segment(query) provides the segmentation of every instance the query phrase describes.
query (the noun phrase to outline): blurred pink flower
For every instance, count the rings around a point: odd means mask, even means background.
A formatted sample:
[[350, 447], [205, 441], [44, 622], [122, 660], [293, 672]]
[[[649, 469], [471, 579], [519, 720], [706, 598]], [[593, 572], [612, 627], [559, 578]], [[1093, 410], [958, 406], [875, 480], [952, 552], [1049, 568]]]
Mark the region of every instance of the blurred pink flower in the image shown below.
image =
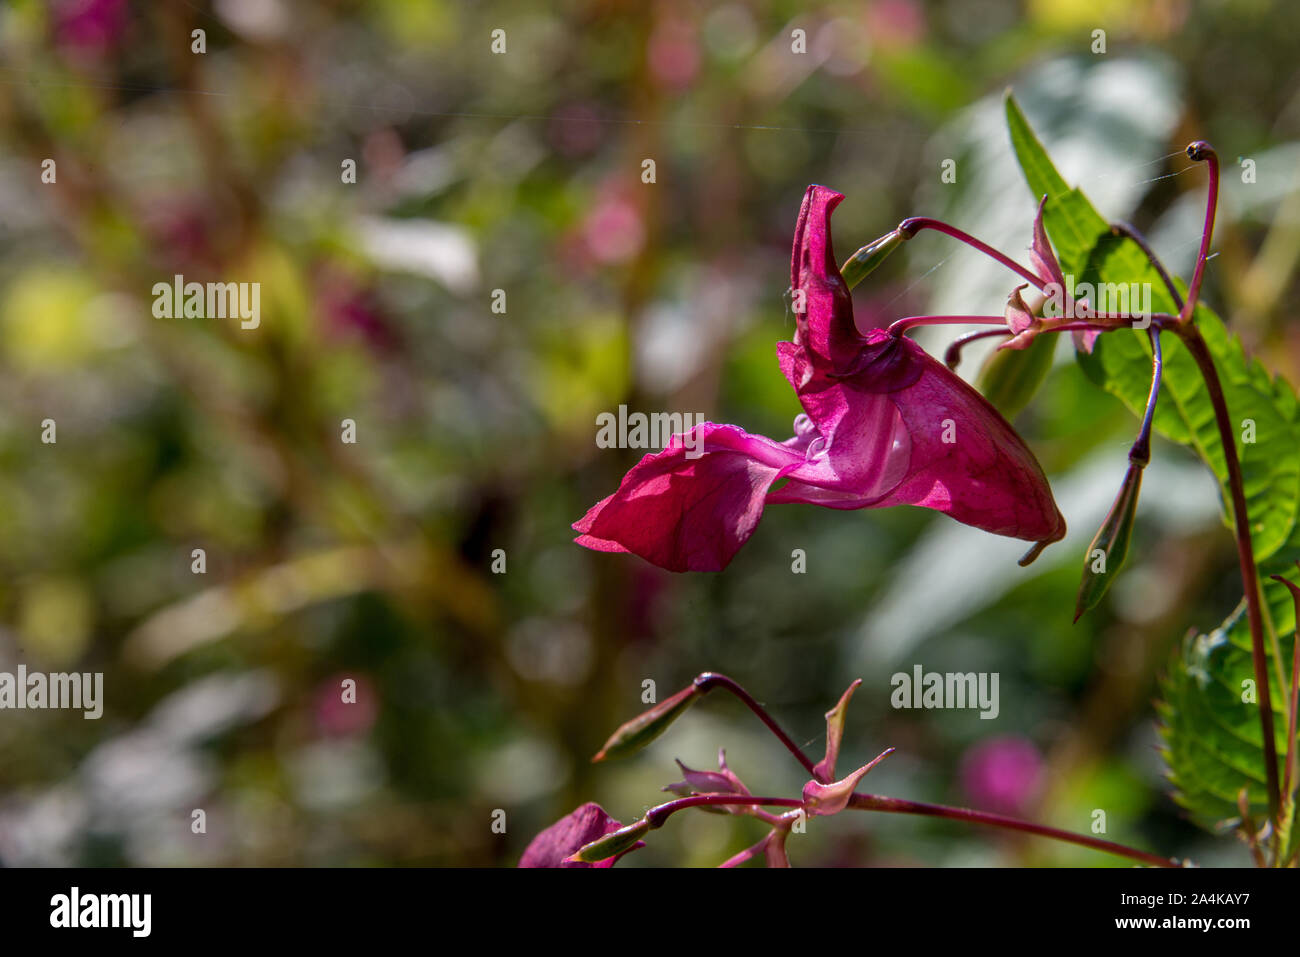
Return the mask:
[[552, 115], [549, 122], [548, 135], [553, 146], [562, 154], [568, 157], [580, 157], [590, 153], [600, 145], [602, 135], [601, 118], [595, 107], [588, 103], [579, 102], [565, 105], [557, 109]]
[[378, 350], [392, 349], [397, 343], [393, 328], [381, 308], [374, 290], [346, 272], [327, 265], [320, 272], [316, 280], [318, 314], [323, 321], [326, 333], [333, 336], [357, 336]]
[[53, 26], [56, 45], [66, 52], [90, 58], [101, 57], [117, 46], [124, 35], [128, 13], [127, 0], [64, 0], [54, 6]]
[[640, 213], [631, 200], [619, 191], [610, 191], [599, 199], [584, 221], [582, 231], [585, 244], [593, 260], [603, 264], [612, 264], [624, 262], [636, 256], [642, 249], [645, 238], [645, 231]]
[[1044, 779], [1045, 765], [1039, 752], [1033, 743], [1021, 737], [1007, 736], [985, 741], [968, 750], [962, 761], [961, 774], [962, 787], [971, 803], [979, 808], [1012, 815], [1023, 815], [1031, 809], [1039, 797]]
[[927, 27], [923, 11], [915, 0], [880, 0], [869, 8], [867, 15], [868, 32], [873, 43], [884, 48], [913, 46], [925, 38]]
[[[337, 737], [362, 735], [374, 725], [378, 710], [378, 696], [372, 682], [364, 675], [339, 673], [325, 680], [317, 688], [315, 694], [315, 716], [317, 728], [324, 734]], [[353, 689], [343, 683], [349, 679], [355, 682]]]
[[209, 272], [217, 267], [218, 249], [221, 245], [219, 214], [211, 202], [189, 193], [149, 196], [141, 208], [144, 230], [150, 241], [158, 264], [164, 268], [178, 272]]
[[662, 20], [656, 27], [648, 42], [647, 59], [652, 74], [659, 84], [666, 88], [679, 90], [688, 87], [698, 72], [701, 58], [695, 31], [689, 22], [675, 18]]

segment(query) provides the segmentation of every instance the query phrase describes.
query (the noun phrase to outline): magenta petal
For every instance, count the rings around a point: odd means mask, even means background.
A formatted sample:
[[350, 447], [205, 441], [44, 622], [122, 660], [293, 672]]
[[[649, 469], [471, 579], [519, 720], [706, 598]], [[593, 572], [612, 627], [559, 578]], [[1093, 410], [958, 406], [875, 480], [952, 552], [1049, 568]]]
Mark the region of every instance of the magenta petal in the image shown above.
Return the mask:
[[[611, 868], [621, 855], [593, 864], [564, 860], [587, 844], [619, 829], [622, 825], [610, 816], [596, 803], [588, 802], [537, 835], [523, 853], [518, 866], [522, 868]], [[633, 849], [644, 845], [639, 842]]]
[[[628, 551], [671, 571], [718, 571], [725, 567], [753, 532], [761, 516], [767, 491], [784, 473], [804, 463], [802, 454], [764, 437], [752, 435], [734, 426], [703, 423], [685, 435], [676, 435], [666, 450], [645, 457], [624, 476], [618, 491], [593, 507], [573, 528], [581, 533], [576, 542], [599, 551]], [[692, 448], [702, 454], [692, 458]]]
[[796, 294], [803, 292], [803, 309], [796, 312], [796, 344], [802, 347], [820, 370], [830, 371], [838, 368], [841, 362], [854, 356], [861, 342], [854, 320], [850, 292], [839, 271], [831, 241], [830, 214], [843, 199], [843, 195], [819, 185], [812, 185], [806, 190], [795, 232], [791, 268], [791, 289]]
[[[895, 360], [900, 354], [907, 366], [915, 365], [894, 347], [894, 339], [875, 329], [868, 335], [885, 339], [880, 348], [866, 347], [867, 339], [859, 340], [856, 356], [843, 377], [820, 375], [802, 348], [793, 343], [778, 343], [778, 356], [782, 370], [795, 389], [815, 434], [800, 431], [800, 419], [796, 419], [796, 438], [809, 461], [789, 475], [793, 483], [816, 486], [816, 490], [786, 487], [768, 499], [773, 502], [798, 501], [822, 504], [841, 503], [836, 507], [860, 507], [883, 496], [901, 480], [906, 470], [911, 442], [893, 401], [886, 393], [888, 388], [915, 379], [918, 370], [903, 367]], [[884, 387], [865, 389], [848, 388], [849, 383]], [[865, 364], [868, 371], [861, 373], [853, 371], [855, 363]]]
[[833, 395], [840, 405], [823, 420], [831, 422], [830, 431], [819, 434], [806, 445], [807, 460], [787, 473], [790, 482], [768, 496], [769, 503], [805, 502], [843, 508], [858, 508], [878, 502], [906, 476], [911, 458], [911, 439], [892, 396], [867, 393], [856, 394], [842, 387]]
[[[858, 379], [846, 380], [837, 393], [846, 410], [834, 420], [840, 431], [832, 435], [825, 455], [811, 455], [806, 463], [788, 473], [789, 482], [769, 495], [769, 504], [802, 502], [843, 509], [913, 505], [938, 510], [957, 520], [993, 533], [1034, 541], [1055, 541], [1064, 536], [1065, 526], [1040, 465], [1009, 424], [982, 396], [909, 340], [897, 339], [917, 368], [917, 379], [905, 389], [883, 395], [861, 389]], [[853, 472], [851, 464], [856, 459], [876, 463], [876, 471]], [[887, 336], [873, 331], [867, 339]]]
[[915, 505], [940, 510], [958, 521], [998, 534], [1033, 541], [1057, 541], [1065, 535], [1065, 523], [1053, 499], [1048, 482], [1033, 454], [1006, 420], [974, 389], [911, 341], [901, 339], [923, 371], [913, 386], [892, 395], [911, 441], [911, 461], [906, 478], [877, 505]]
[[[808, 503], [843, 509], [914, 505], [942, 511], [957, 520], [991, 532], [1032, 541], [1055, 541], [1064, 536], [1065, 526], [1038, 461], [1005, 419], [975, 390], [906, 337], [894, 337], [879, 329], [866, 334], [856, 372], [819, 391], [801, 390], [800, 398], [820, 436], [805, 443], [808, 461], [788, 473], [789, 482], [769, 495], [770, 504]], [[782, 365], [794, 382], [807, 364], [797, 347], [781, 351]], [[880, 387], [907, 383], [888, 392]]]

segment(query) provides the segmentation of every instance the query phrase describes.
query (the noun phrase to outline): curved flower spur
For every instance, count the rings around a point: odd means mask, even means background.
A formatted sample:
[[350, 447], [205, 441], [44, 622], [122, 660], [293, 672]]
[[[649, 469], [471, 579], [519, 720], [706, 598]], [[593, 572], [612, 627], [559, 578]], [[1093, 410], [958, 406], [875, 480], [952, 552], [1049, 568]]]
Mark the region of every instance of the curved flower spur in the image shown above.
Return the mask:
[[[816, 184], [805, 193], [793, 244], [791, 284], [796, 324], [794, 341], [778, 343], [779, 365], [805, 410], [794, 422], [794, 436], [781, 443], [731, 425], [702, 423], [688, 433], [675, 435], [665, 450], [646, 456], [628, 472], [616, 492], [595, 505], [574, 527], [579, 544], [597, 551], [630, 552], [671, 571], [717, 571], [724, 568], [753, 533], [766, 504], [806, 503], [847, 510], [909, 505], [934, 509], [982, 530], [1037, 543], [1023, 562], [1065, 535], [1065, 525], [1038, 461], [1002, 415], [970, 386], [901, 333], [912, 325], [939, 323], [1005, 323], [1004, 317], [912, 317], [862, 333], [855, 325], [849, 287], [835, 261], [829, 217], [844, 196]], [[846, 266], [858, 280], [924, 223], [913, 219], [856, 254]]]

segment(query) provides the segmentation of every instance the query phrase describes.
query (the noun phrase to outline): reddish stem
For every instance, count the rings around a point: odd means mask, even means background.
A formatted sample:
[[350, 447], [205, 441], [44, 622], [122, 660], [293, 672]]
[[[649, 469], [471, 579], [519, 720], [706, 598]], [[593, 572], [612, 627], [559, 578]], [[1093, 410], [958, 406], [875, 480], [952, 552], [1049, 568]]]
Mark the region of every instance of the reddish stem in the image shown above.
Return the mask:
[[945, 315], [943, 316], [911, 316], [902, 318], [890, 324], [886, 331], [891, 335], [897, 336], [909, 328], [932, 325], [949, 325], [972, 324], [1005, 326], [1007, 320], [1002, 316], [974, 315]]
[[1300, 709], [1300, 587], [1280, 575], [1271, 575], [1272, 579], [1287, 587], [1292, 594], [1297, 632], [1293, 640], [1293, 662], [1290, 699], [1288, 713], [1287, 750], [1284, 762], [1283, 795], [1289, 798], [1292, 793], [1296, 760], [1297, 716]]
[[1202, 237], [1198, 257], [1186, 301], [1180, 311], [1180, 321], [1186, 321], [1191, 315], [1198, 299], [1214, 225], [1218, 197], [1220, 169], [1217, 154], [1209, 144], [1203, 141], [1197, 141], [1187, 146], [1187, 155], [1194, 161], [1204, 161], [1208, 164], [1209, 179], [1206, 211]]
[[[1218, 156], [1209, 144], [1198, 140], [1187, 147], [1187, 155], [1195, 161], [1205, 160], [1209, 167], [1209, 189], [1203, 233], [1193, 278], [1186, 301], [1182, 301], [1169, 275], [1145, 239], [1136, 230], [1121, 224], [1112, 224], [1112, 230], [1124, 234], [1140, 247], [1161, 277], [1179, 310], [1179, 322], [1171, 327], [1187, 347], [1196, 362], [1212, 401], [1217, 427], [1224, 450], [1234, 517], [1235, 532], [1251, 635], [1252, 661], [1258, 693], [1268, 799], [1272, 820], [1279, 825], [1280, 798], [1270, 690], [1268, 680], [1259, 586], [1240, 462], [1236, 454], [1234, 433], [1216, 367], [1202, 336], [1190, 319], [1196, 305], [1213, 230], [1219, 183]], [[1293, 750], [1294, 736], [1288, 740], [1288, 764]], [[1153, 397], [1159, 384], [1153, 383]]]
[[811, 776], [816, 777], [815, 766], [811, 760], [761, 705], [739, 684], [727, 676], [719, 673], [705, 672], [696, 677], [693, 682], [702, 692], [706, 693], [716, 687], [720, 687], [734, 695], [754, 713], [795, 757]]
[[800, 799], [719, 793], [707, 793], [680, 798], [650, 809], [643, 817], [653, 830], [661, 827], [670, 816], [677, 811], [698, 806], [722, 805], [741, 806], [776, 806], [797, 808], [804, 804]]
[[[888, 334], [897, 336], [911, 328], [935, 325], [996, 325], [1004, 328], [986, 334], [990, 335], [1008, 331], [1005, 316], [971, 315], [928, 315], [904, 317], [890, 324], [886, 330]], [[1103, 332], [1127, 328], [1140, 317], [1127, 314], [1108, 314], [1099, 314], [1090, 320], [1067, 321], [1051, 320], [1042, 326], [1040, 333], [1093, 330]], [[1176, 317], [1168, 314], [1159, 313], [1151, 315], [1149, 328], [1158, 330], [1178, 321]]]
[[927, 217], [911, 217], [899, 224], [898, 230], [910, 238], [923, 229], [930, 229], [943, 233], [964, 243], [989, 256], [1018, 274], [1040, 290], [1046, 285], [1045, 281], [1001, 252], [969, 234], [940, 220]]
[[918, 802], [869, 794], [856, 793], [851, 796], [848, 806], [856, 809], [929, 816], [980, 824], [1037, 835], [1083, 846], [1124, 857], [1155, 867], [1173, 868], [1181, 866], [1175, 861], [1109, 841], [1020, 820], [1002, 815], [962, 808]]
[[1135, 243], [1142, 251], [1163, 282], [1176, 308], [1181, 312], [1184, 305], [1184, 301], [1172, 278], [1161, 261], [1157, 256], [1143, 234], [1130, 224], [1122, 222], [1112, 222], [1110, 228], [1114, 234], [1127, 238]]
[[1280, 800], [1276, 749], [1263, 629], [1261, 599], [1240, 461], [1236, 454], [1234, 433], [1218, 373], [1205, 341], [1191, 319], [1198, 299], [1214, 225], [1219, 185], [1219, 165], [1216, 152], [1207, 142], [1197, 141], [1187, 146], [1187, 155], [1194, 161], [1204, 161], [1208, 164], [1209, 180], [1205, 219], [1198, 257], [1188, 294], [1180, 312], [1180, 322], [1174, 328], [1196, 362], [1212, 401], [1218, 431], [1223, 445], [1234, 514], [1234, 525], [1251, 635], [1253, 669], [1256, 680], [1270, 818], [1279, 825]]
[[944, 361], [949, 370], [955, 371], [961, 360], [961, 352], [967, 344], [982, 339], [995, 336], [1011, 336], [1009, 329], [993, 329], [991, 330], [979, 330], [961, 335], [948, 346], [944, 354]]
[[[1173, 327], [1195, 361], [1206, 385], [1211, 400], [1224, 453], [1234, 517], [1234, 528], [1251, 636], [1252, 660], [1256, 684], [1264, 753], [1267, 792], [1271, 820], [1278, 822], [1280, 802], [1276, 747], [1263, 630], [1263, 620], [1257, 569], [1255, 563], [1242, 471], [1236, 451], [1234, 433], [1217, 369], [1199, 329], [1190, 321]], [[1195, 301], [1189, 292], [1188, 305]]]

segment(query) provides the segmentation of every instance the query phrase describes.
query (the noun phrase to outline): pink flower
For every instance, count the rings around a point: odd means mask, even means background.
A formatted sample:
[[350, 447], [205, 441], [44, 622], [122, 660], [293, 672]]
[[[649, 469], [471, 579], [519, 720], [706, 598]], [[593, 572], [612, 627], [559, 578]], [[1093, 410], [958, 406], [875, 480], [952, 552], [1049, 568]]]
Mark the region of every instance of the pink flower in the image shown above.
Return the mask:
[[[350, 674], [336, 674], [322, 682], [314, 692], [316, 727], [327, 736], [342, 737], [365, 734], [373, 726], [378, 714], [378, 692], [372, 682], [364, 675]], [[349, 678], [355, 684], [347, 691], [343, 682]]]
[[835, 262], [828, 218], [843, 196], [822, 186], [808, 187], [794, 238], [791, 284], [797, 309], [795, 341], [778, 343], [779, 365], [804, 407], [794, 424], [795, 435], [782, 443], [732, 426], [706, 422], [672, 439], [667, 449], [645, 457], [626, 474], [617, 492], [596, 504], [575, 526], [578, 544], [599, 551], [632, 553], [672, 571], [721, 571], [752, 534], [767, 504], [806, 503], [841, 509], [913, 505], [939, 510], [962, 522], [998, 534], [1044, 543], [1062, 539], [1066, 529], [1039, 464], [1009, 424], [974, 390], [909, 339], [877, 328], [862, 334], [855, 325], [850, 294]]
[[1001, 737], [979, 744], [964, 756], [961, 773], [962, 786], [972, 803], [978, 807], [1009, 814], [1024, 814], [1039, 796], [1043, 782], [1044, 766], [1037, 748], [1029, 741], [1019, 737]]
[[382, 308], [374, 289], [344, 269], [329, 262], [315, 272], [314, 285], [317, 290], [317, 313], [322, 317], [325, 335], [342, 338], [354, 336], [365, 341], [377, 352], [391, 352], [399, 346], [398, 337]]
[[696, 40], [696, 31], [689, 22], [680, 19], [670, 18], [659, 23], [648, 41], [647, 62], [651, 73], [661, 86], [673, 90], [682, 90], [688, 87], [698, 72], [700, 63], [700, 54]]
[[125, 33], [129, 13], [126, 0], [65, 0], [54, 8], [54, 30], [56, 42], [65, 51], [91, 58], [102, 57], [119, 45]]
[[615, 264], [628, 261], [639, 253], [644, 243], [645, 230], [640, 213], [629, 197], [616, 191], [607, 191], [594, 207], [583, 224], [583, 236], [589, 253], [594, 260], [603, 264]]
[[[611, 868], [624, 852], [593, 864], [565, 860], [583, 846], [620, 829], [622, 825], [610, 816], [596, 803], [588, 802], [537, 835], [529, 844], [519, 862], [519, 868]], [[632, 850], [645, 845], [638, 841], [627, 850]]]

